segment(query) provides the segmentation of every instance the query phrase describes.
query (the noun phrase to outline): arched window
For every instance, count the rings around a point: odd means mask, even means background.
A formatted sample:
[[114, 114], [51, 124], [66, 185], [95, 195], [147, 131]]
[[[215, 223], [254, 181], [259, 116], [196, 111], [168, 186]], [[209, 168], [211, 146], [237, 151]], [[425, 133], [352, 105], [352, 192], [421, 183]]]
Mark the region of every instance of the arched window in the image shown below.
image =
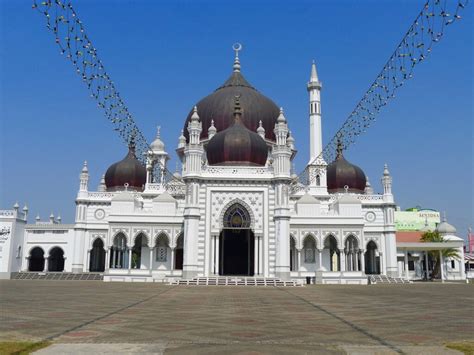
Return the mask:
[[318, 175], [320, 174], [316, 175], [316, 185], [319, 186], [320, 186], [321, 182], [320, 175]]
[[164, 233], [160, 234], [156, 240], [156, 261], [159, 262], [166, 262], [168, 257], [168, 249], [169, 245], [168, 238]]
[[250, 216], [247, 210], [240, 204], [236, 203], [227, 209], [225, 213], [223, 222], [224, 228], [230, 228], [237, 229], [246, 228], [250, 228], [250, 220], [251, 222]]
[[315, 263], [316, 246], [316, 242], [313, 236], [309, 235], [305, 237], [303, 245], [304, 253], [304, 259], [305, 263]]

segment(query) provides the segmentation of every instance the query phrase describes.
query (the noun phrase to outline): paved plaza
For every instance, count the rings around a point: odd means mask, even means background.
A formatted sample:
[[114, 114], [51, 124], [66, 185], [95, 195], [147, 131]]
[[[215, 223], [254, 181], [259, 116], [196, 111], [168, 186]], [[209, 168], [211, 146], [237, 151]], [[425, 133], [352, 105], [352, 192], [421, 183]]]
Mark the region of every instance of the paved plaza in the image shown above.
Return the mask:
[[411, 352], [442, 353], [449, 350], [443, 348], [443, 343], [472, 340], [474, 332], [473, 311], [474, 285], [429, 283], [402, 285], [277, 287], [238, 287], [170, 286], [158, 284], [130, 283], [109, 283], [89, 281], [0, 281], [0, 341], [25, 340], [49, 340], [55, 343], [46, 353], [56, 349], [58, 353], [64, 352], [65, 344], [77, 352], [90, 353], [100, 349], [114, 353], [121, 349], [125, 352], [184, 353], [345, 353], [365, 353], [368, 348], [374, 353]]

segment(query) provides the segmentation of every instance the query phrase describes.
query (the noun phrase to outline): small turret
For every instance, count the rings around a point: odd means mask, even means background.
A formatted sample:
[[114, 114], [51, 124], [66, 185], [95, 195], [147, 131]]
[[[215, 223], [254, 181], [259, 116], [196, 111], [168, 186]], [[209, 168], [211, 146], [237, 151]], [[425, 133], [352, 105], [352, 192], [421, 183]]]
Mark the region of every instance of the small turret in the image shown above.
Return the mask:
[[208, 130], [208, 138], [211, 139], [213, 138], [217, 131], [216, 127], [214, 125], [214, 120], [211, 120], [211, 124]]
[[80, 191], [86, 192], [88, 191], [88, 187], [89, 175], [88, 170], [87, 161], [84, 161], [83, 167], [81, 171], [80, 178]]

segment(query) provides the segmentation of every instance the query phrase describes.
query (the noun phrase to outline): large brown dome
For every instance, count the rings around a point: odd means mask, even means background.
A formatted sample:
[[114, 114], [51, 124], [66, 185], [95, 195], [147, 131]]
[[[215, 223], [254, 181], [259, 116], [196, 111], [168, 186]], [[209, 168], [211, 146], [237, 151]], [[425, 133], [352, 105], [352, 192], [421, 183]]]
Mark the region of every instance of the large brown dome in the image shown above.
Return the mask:
[[[239, 95], [243, 113], [242, 122], [250, 131], [255, 132], [261, 119], [265, 134], [266, 139], [274, 141], [275, 137], [273, 131], [279, 112], [278, 106], [271, 100], [257, 91], [255, 88], [250, 85], [240, 72], [240, 68], [235, 70], [228, 80], [211, 94], [199, 101], [196, 105], [198, 109], [200, 119], [203, 128], [200, 139], [204, 139], [208, 138], [208, 129], [211, 125], [212, 119], [218, 132], [229, 128], [234, 122], [233, 114], [234, 100], [235, 96]], [[193, 111], [192, 109], [187, 117], [184, 127], [184, 135], [189, 142], [189, 136], [187, 131], [187, 127], [192, 115]]]
[[327, 167], [327, 187], [329, 193], [345, 192], [345, 187], [348, 186], [348, 192], [360, 193], [364, 193], [367, 179], [365, 174], [362, 169], [346, 160], [342, 153], [342, 146], [340, 142], [338, 145], [338, 151], [336, 159]]
[[268, 152], [267, 144], [261, 136], [245, 127], [242, 122], [245, 115], [242, 116], [240, 107], [239, 98], [235, 99], [235, 107], [233, 115], [233, 124], [228, 128], [219, 132], [211, 138], [206, 148], [207, 157], [209, 165], [245, 165], [264, 166], [266, 163]]
[[130, 144], [128, 153], [124, 159], [111, 165], [107, 170], [105, 177], [105, 182], [107, 191], [119, 191], [125, 189], [124, 185], [128, 183], [128, 190], [143, 191], [143, 188], [146, 182], [146, 168], [136, 159], [135, 152], [135, 148], [133, 144]]

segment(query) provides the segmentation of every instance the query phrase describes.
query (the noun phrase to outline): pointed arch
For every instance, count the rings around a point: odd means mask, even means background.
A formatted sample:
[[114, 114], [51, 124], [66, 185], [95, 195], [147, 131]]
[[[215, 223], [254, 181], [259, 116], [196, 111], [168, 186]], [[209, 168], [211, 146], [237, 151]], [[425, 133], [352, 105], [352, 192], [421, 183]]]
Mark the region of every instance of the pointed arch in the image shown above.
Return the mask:
[[336, 237], [332, 234], [328, 234], [324, 240], [324, 248], [326, 252], [329, 257], [329, 270], [332, 271], [340, 271], [341, 269], [341, 265], [340, 254], [338, 246], [338, 241]]
[[224, 223], [224, 217], [227, 212], [234, 205], [240, 205], [243, 210], [248, 214], [249, 218], [249, 223], [250, 221], [248, 228], [252, 229], [253, 230], [254, 229], [254, 225], [255, 217], [252, 209], [247, 203], [240, 199], [236, 198], [231, 201], [224, 206], [221, 211], [219, 218], [220, 229], [221, 229], [225, 228]]
[[143, 246], [149, 246], [150, 239], [148, 235], [145, 231], [141, 230], [141, 231], [136, 232], [132, 240], [132, 245], [136, 244], [136, 242], [137, 238], [142, 237], [141, 242]]
[[93, 242], [90, 252], [89, 271], [92, 272], [103, 272], [105, 269], [105, 255], [104, 242], [101, 237], [96, 237]]
[[378, 247], [375, 241], [371, 240], [367, 243], [366, 247], [365, 258], [365, 273], [368, 274], [380, 274], [380, 256], [378, 251]]
[[182, 270], [183, 268], [183, 262], [184, 242], [184, 234], [180, 233], [176, 239], [175, 256], [175, 263], [174, 268], [177, 270]]
[[64, 271], [64, 261], [65, 261], [63, 249], [58, 246], [55, 246], [49, 250], [48, 263], [48, 271], [55, 272], [60, 272]]
[[313, 234], [309, 233], [304, 237], [303, 244], [304, 261], [305, 263], [309, 263], [311, 264], [316, 262], [316, 253], [317, 243], [316, 239]]
[[159, 262], [167, 262], [170, 247], [170, 243], [168, 235], [164, 232], [160, 232], [155, 239], [155, 243], [154, 246], [156, 249], [156, 261]]

